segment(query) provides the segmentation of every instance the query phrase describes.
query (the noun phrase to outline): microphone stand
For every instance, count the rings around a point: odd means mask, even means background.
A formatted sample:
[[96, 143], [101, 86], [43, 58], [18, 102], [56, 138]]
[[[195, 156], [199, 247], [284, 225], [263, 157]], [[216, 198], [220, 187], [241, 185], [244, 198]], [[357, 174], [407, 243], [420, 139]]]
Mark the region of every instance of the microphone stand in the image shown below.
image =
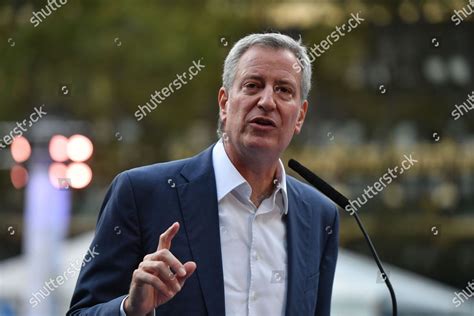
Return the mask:
[[[311, 184], [322, 193], [343, 209], [350, 204], [348, 199], [315, 174], [295, 160], [291, 158], [287, 165], [296, 172], [308, 182]], [[387, 274], [386, 274], [380, 259], [375, 248], [358, 215], [357, 209], [353, 213], [353, 214], [359, 227], [362, 232], [371, 252], [374, 259], [378, 267], [390, 294], [392, 305], [392, 316], [398, 316], [396, 296], [394, 290]]]

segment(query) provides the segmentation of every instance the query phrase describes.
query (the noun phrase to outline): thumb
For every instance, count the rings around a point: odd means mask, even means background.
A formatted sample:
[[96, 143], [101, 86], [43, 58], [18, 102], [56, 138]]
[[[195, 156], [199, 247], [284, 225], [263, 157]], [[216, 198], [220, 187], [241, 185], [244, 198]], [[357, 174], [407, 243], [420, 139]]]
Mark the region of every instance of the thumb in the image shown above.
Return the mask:
[[194, 273], [197, 268], [197, 267], [196, 263], [192, 261], [189, 261], [183, 264], [184, 268], [186, 271], [186, 275], [182, 277], [177, 277], [177, 279], [182, 287], [183, 285], [188, 278]]

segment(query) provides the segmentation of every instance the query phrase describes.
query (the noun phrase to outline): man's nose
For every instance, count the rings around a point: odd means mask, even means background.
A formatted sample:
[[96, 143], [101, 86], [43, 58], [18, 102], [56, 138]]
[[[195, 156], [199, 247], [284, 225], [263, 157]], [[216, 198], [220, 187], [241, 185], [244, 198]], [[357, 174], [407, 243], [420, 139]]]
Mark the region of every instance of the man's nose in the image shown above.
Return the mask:
[[276, 104], [274, 100], [274, 91], [273, 87], [269, 86], [267, 86], [262, 90], [259, 101], [257, 105], [258, 107], [266, 112], [274, 110], [276, 108]]

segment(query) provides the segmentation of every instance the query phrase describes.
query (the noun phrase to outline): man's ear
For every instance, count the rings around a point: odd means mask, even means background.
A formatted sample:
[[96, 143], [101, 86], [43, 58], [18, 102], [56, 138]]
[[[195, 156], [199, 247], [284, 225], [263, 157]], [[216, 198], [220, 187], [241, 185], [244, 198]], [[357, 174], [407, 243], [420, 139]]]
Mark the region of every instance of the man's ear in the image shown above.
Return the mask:
[[226, 122], [225, 121], [227, 114], [227, 110], [226, 106], [228, 101], [228, 94], [225, 88], [223, 87], [222, 86], [219, 90], [218, 95], [218, 104], [220, 109], [219, 114], [219, 116], [222, 122]]
[[294, 132], [296, 133], [294, 134], [299, 134], [302, 128], [307, 111], [308, 107], [308, 102], [309, 101], [305, 100], [300, 107], [297, 120], [296, 123]]

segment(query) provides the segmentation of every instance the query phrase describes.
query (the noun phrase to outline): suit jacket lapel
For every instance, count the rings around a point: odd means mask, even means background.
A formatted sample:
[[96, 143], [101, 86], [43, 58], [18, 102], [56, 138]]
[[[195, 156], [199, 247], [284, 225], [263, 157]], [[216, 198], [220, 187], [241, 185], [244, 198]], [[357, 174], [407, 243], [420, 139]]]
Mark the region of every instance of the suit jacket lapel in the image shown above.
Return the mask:
[[225, 311], [225, 302], [219, 226], [217, 196], [215, 178], [212, 162], [212, 146], [199, 155], [191, 159], [182, 169], [181, 173], [188, 182], [177, 186], [179, 194], [180, 204], [184, 222], [184, 228], [187, 235], [193, 258], [197, 265], [196, 273], [202, 290], [205, 302], [209, 315], [224, 315]]
[[307, 269], [306, 265], [310, 256], [310, 239], [311, 219], [312, 215], [311, 210], [307, 202], [301, 199], [301, 195], [298, 195], [292, 183], [287, 178], [288, 206], [288, 214], [286, 219], [287, 237], [288, 271], [287, 299], [286, 302], [286, 316], [294, 315], [300, 300], [303, 296]]

